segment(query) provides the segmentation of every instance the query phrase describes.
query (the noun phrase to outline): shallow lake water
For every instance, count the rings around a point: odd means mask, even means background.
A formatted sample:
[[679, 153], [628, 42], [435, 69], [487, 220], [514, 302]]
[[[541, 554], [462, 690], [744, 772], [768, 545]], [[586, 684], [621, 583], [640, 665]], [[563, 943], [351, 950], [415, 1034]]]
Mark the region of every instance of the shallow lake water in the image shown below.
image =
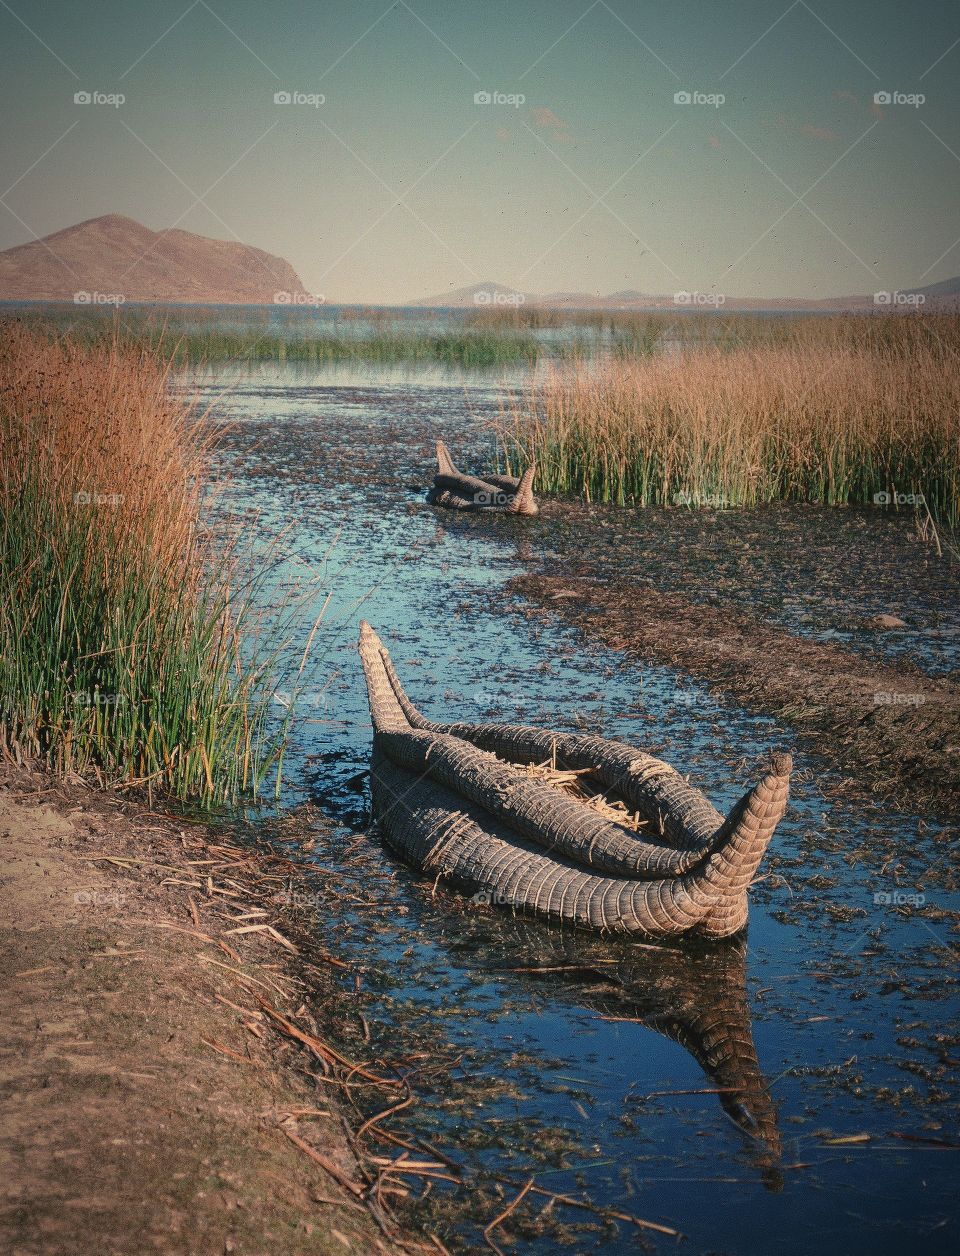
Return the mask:
[[[324, 947], [347, 965], [334, 1015], [362, 1050], [408, 1060], [417, 1101], [392, 1128], [439, 1148], [463, 1167], [472, 1191], [437, 1189], [420, 1210], [454, 1250], [485, 1250], [480, 1230], [526, 1180], [677, 1229], [694, 1253], [897, 1253], [912, 1238], [930, 1252], [956, 1250], [957, 1060], [956, 843], [945, 826], [835, 791], [827, 763], [797, 753], [789, 727], [717, 702], [705, 689], [663, 667], [640, 666], [511, 600], [502, 586], [543, 557], [551, 542], [548, 522], [444, 514], [423, 503], [438, 435], [466, 466], [494, 456], [489, 426], [514, 380], [417, 372], [314, 372], [263, 366], [243, 373], [207, 372], [184, 382], [211, 405], [208, 422], [226, 425], [217, 462], [224, 478], [217, 509], [232, 515], [254, 547], [282, 552], [265, 599], [270, 602], [314, 577], [319, 583], [290, 647], [289, 688], [319, 605], [331, 595], [304, 672], [280, 803], [254, 820], [264, 834], [284, 841], [290, 820], [315, 808], [337, 822], [307, 835], [328, 889], [310, 903]], [[370, 832], [363, 781], [372, 735], [355, 642], [361, 615], [380, 632], [414, 701], [434, 718], [497, 719], [595, 731], [642, 746], [674, 763], [725, 812], [756, 778], [766, 750], [784, 747], [798, 758], [792, 804], [754, 889], [747, 942], [723, 947], [651, 947], [562, 932], [449, 892], [399, 865]], [[531, 1196], [506, 1225], [522, 1253], [635, 1251], [640, 1241], [665, 1251], [675, 1239], [557, 1205], [540, 1228], [531, 1219], [547, 1200]], [[463, 1203], [467, 1193], [483, 1206], [479, 1220]]]

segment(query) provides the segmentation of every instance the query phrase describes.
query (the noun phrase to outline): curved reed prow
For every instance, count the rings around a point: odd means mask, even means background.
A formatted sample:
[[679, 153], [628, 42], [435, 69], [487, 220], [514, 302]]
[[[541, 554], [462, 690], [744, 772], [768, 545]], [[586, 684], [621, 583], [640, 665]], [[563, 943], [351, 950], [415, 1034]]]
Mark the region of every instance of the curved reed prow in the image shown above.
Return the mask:
[[438, 469], [438, 474], [453, 476], [457, 476], [459, 473], [453, 462], [448, 450], [443, 440], [437, 440], [436, 445], [436, 453]]
[[535, 474], [535, 464], [531, 464], [522, 476], [509, 509], [511, 513], [529, 516], [537, 515], [539, 511], [533, 492], [533, 486]]
[[367, 621], [360, 622], [360, 634], [358, 648], [367, 684], [369, 706], [374, 733], [404, 731], [409, 730], [410, 725], [398, 700], [384, 663], [384, 657], [388, 657], [380, 639]]
[[702, 884], [711, 896], [721, 896], [700, 923], [698, 932], [711, 937], [728, 937], [745, 926], [748, 912], [747, 892], [777, 826], [785, 813], [789, 797], [789, 786], [793, 765], [791, 755], [774, 752], [771, 756], [769, 769], [760, 782], [735, 805], [724, 823], [718, 845], [707, 861], [702, 874]]

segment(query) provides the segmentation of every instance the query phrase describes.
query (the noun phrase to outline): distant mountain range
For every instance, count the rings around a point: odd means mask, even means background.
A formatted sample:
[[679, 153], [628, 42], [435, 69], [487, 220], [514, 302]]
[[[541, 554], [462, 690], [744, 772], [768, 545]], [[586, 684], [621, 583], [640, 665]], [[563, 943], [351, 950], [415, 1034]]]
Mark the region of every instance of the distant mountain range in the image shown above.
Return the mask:
[[[30, 243], [0, 251], [0, 300], [65, 301], [103, 305], [125, 302], [213, 304], [314, 304], [289, 262], [250, 245], [204, 237], [176, 228], [157, 232], [126, 216], [110, 214], [76, 224]], [[828, 311], [923, 308], [927, 310], [960, 309], [960, 277], [924, 287], [884, 294], [888, 299], [877, 302], [873, 293], [822, 299], [780, 297], [752, 298], [727, 295], [722, 301], [711, 293], [652, 294], [630, 289], [607, 294], [567, 291], [542, 294], [520, 292], [498, 282], [478, 283], [408, 303], [414, 307], [493, 309], [522, 305], [556, 309], [649, 311], [708, 310]]]
[[178, 229], [155, 232], [130, 217], [110, 214], [76, 224], [33, 242], [0, 252], [0, 299], [73, 301], [106, 305], [122, 300], [165, 303], [272, 303], [280, 292], [296, 303], [306, 297], [301, 280], [288, 262], [252, 246], [209, 238]]
[[607, 294], [580, 292], [556, 292], [545, 294], [522, 292], [496, 282], [478, 283], [455, 289], [443, 294], [409, 302], [413, 306], [425, 308], [489, 308], [506, 309], [519, 306], [532, 306], [549, 309], [652, 311], [670, 310], [795, 311], [851, 311], [889, 308], [898, 309], [954, 310], [960, 308], [960, 276], [922, 288], [906, 289], [894, 292], [862, 294], [820, 299], [781, 297], [738, 297], [726, 294], [722, 300], [712, 293], [684, 292], [665, 294], [651, 294], [630, 289]]

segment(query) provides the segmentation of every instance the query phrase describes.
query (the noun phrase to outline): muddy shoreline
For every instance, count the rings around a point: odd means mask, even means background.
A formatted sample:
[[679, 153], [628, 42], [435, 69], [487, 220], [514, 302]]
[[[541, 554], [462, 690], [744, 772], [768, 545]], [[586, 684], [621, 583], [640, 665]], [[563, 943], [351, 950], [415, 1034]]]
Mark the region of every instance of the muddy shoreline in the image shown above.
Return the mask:
[[[949, 549], [940, 554], [911, 533], [907, 522], [839, 512], [772, 509], [747, 519], [717, 512], [639, 511], [551, 502], [533, 550], [533, 569], [514, 578], [508, 588], [528, 605], [567, 621], [592, 638], [643, 662], [666, 665], [708, 687], [712, 701], [731, 701], [793, 727], [806, 746], [849, 782], [892, 805], [950, 815], [960, 801], [960, 695], [953, 640], [960, 597], [959, 569]], [[799, 591], [812, 586], [821, 592], [815, 602]], [[900, 585], [908, 568], [914, 586], [906, 592]]]
[[306, 927], [297, 905], [310, 899], [310, 877], [303, 864], [83, 785], [63, 783], [36, 769], [0, 766], [0, 828], [3, 856], [2, 1088], [5, 1114], [0, 1130], [1, 1230], [3, 1249], [19, 1253], [128, 1252], [132, 1232], [142, 1252], [331, 1253], [413, 1253], [444, 1250], [432, 1242], [415, 1240], [394, 1217], [390, 1194], [370, 1189], [380, 1175], [353, 1135], [359, 1120], [345, 1100], [352, 1079], [384, 1077], [384, 1105], [403, 1089], [385, 1061], [353, 1060], [319, 1036], [309, 997], [336, 962]]
[[837, 647], [804, 640], [741, 612], [734, 618], [726, 608], [701, 605], [689, 599], [632, 583], [611, 584], [590, 577], [520, 576], [509, 587], [545, 610], [565, 617], [583, 631], [642, 660], [663, 663], [706, 682], [712, 692], [729, 697], [746, 707], [791, 724], [814, 750], [833, 759], [835, 768], [894, 804], [948, 812], [960, 803], [960, 688], [948, 682], [873, 663]]

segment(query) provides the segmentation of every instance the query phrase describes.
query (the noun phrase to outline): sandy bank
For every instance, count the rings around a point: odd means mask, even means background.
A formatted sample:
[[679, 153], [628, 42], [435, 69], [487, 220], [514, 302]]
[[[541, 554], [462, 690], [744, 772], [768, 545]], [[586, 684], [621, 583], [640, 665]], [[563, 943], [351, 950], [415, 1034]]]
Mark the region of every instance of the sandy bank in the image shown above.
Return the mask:
[[284, 934], [284, 893], [297, 867], [280, 857], [231, 845], [201, 827], [170, 820], [80, 786], [57, 784], [36, 772], [0, 767], [0, 885], [3, 937], [0, 964], [0, 1088], [4, 1100], [0, 1132], [0, 1248], [15, 1253], [331, 1253], [437, 1252], [407, 1239], [369, 1194], [369, 1178], [353, 1150], [339, 1100], [340, 1063], [314, 1035], [304, 993], [310, 958]]

